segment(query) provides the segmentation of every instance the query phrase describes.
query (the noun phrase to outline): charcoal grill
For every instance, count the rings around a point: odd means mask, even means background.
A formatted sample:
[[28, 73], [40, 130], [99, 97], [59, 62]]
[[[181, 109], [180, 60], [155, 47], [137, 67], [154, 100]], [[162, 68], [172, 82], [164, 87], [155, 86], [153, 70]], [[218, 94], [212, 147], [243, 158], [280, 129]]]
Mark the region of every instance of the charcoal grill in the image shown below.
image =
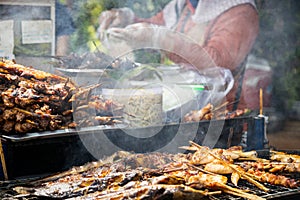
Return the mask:
[[[292, 189], [268, 184], [264, 184], [271, 190], [267, 193], [261, 191], [257, 189], [252, 185], [241, 180], [239, 184], [242, 187], [239, 187], [250, 190], [252, 194], [253, 193], [261, 197], [272, 200], [298, 200], [300, 197], [300, 188], [296, 188]], [[244, 198], [234, 196], [227, 194], [220, 194], [222, 195], [217, 195], [206, 197], [205, 197], [201, 200], [244, 200]], [[8, 197], [12, 193], [7, 191], [11, 190], [7, 187], [8, 183], [6, 183], [5, 186], [0, 186], [0, 188], [2, 192], [0, 190], [0, 198]], [[42, 200], [46, 199], [51, 200], [57, 199], [58, 198], [45, 197], [31, 196], [27, 196], [25, 197], [20, 197], [20, 199], [24, 200], [28, 199], [35, 200]], [[233, 185], [228, 184], [231, 186]]]
[[[239, 189], [247, 190], [249, 193], [254, 194], [261, 197], [272, 200], [295, 200], [300, 198], [300, 187], [296, 188], [288, 188], [281, 186], [273, 185], [266, 183], [263, 184], [270, 190], [267, 193], [259, 189], [255, 186], [244, 180], [239, 180]], [[26, 187], [27, 183], [31, 182], [33, 180], [38, 179], [37, 178], [26, 178], [18, 180], [0, 182], [0, 198], [9, 197], [10, 195], [14, 197], [14, 193], [11, 188], [22, 185]], [[205, 200], [243, 200], [244, 198], [233, 196], [229, 194], [223, 193], [222, 194], [202, 198]], [[42, 196], [29, 195], [27, 196], [23, 196], [19, 198], [23, 200], [32, 199], [38, 200], [41, 199], [57, 199], [57, 198], [46, 196], [48, 197]], [[270, 151], [266, 149], [258, 150], [258, 157], [263, 158], [269, 159]], [[289, 174], [285, 174], [285, 176], [299, 180], [300, 174], [298, 173]], [[290, 154], [296, 154], [300, 155], [300, 151], [295, 151], [297, 150], [291, 151], [283, 151]], [[233, 183], [227, 183], [229, 186], [234, 187]], [[172, 199], [171, 197], [166, 199]]]
[[[193, 141], [201, 145], [209, 129], [217, 129], [221, 127], [222, 132], [214, 147], [225, 148], [240, 144], [243, 133], [246, 125], [248, 134], [248, 149], [262, 149], [263, 145], [263, 130], [259, 131], [257, 127], [257, 123], [265, 122], [262, 118], [248, 116], [223, 120], [214, 120], [197, 122], [169, 124], [154, 127], [132, 128], [128, 128], [120, 126], [99, 126], [77, 129], [69, 129], [38, 133], [30, 133], [23, 135], [1, 135], [1, 139], [4, 151], [6, 162], [8, 177], [10, 179], [17, 179], [26, 176], [35, 176], [63, 171], [75, 166], [82, 165], [88, 162], [97, 160], [84, 145], [82, 140], [98, 141], [97, 146], [101, 149], [97, 150], [100, 152], [104, 142], [100, 139], [104, 136], [121, 150], [130, 151], [140, 153], [153, 152], [170, 143], [177, 133], [188, 137], [191, 132], [196, 130]], [[133, 132], [145, 132], [151, 134], [151, 132], [156, 131], [150, 138], [138, 138], [126, 133], [127, 129]], [[171, 153], [177, 153], [178, 147], [174, 145]], [[0, 174], [2, 178], [4, 174]], [[99, 156], [105, 156], [105, 154]]]

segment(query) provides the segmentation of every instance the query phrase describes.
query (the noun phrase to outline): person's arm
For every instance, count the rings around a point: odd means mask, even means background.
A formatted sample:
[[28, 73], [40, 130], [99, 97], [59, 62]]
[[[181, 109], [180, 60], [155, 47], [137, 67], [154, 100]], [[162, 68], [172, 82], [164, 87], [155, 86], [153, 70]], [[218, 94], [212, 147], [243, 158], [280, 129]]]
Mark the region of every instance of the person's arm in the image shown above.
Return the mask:
[[176, 0], [172, 0], [159, 12], [153, 16], [152, 16], [148, 18], [142, 18], [137, 16], [131, 9], [126, 7], [122, 8], [117, 8], [109, 10], [104, 11], [100, 14], [99, 19], [99, 24], [98, 31], [101, 39], [101, 32], [105, 32], [108, 29], [113, 27], [122, 28], [134, 23], [141, 23], [145, 22], [151, 24], [161, 25], [165, 25], [164, 14], [164, 13], [168, 13], [169, 15], [170, 8], [171, 6], [171, 8], [176, 6], [177, 2]]
[[163, 15], [163, 11], [160, 12], [153, 16], [149, 18], [140, 18], [136, 16], [135, 15], [134, 22], [135, 23], [139, 23], [143, 22], [159, 25], [163, 25], [165, 24]]
[[215, 20], [209, 24], [204, 45], [199, 44], [187, 36], [176, 31], [173, 31], [161, 26], [156, 26], [146, 23], [139, 23], [128, 26], [124, 29], [111, 29], [111, 36], [127, 41], [133, 48], [155, 48], [168, 52], [171, 59], [172, 60], [177, 63], [188, 63], [199, 69], [202, 69], [217, 65], [218, 66], [227, 68], [232, 70], [240, 64], [249, 52], [258, 34], [258, 15], [254, 7], [247, 4], [243, 4], [230, 9], [221, 15]]
[[[243, 4], [229, 9], [208, 25], [208, 29], [206, 32], [204, 45], [202, 46], [203, 50], [198, 49], [200, 46], [191, 42], [185, 42], [178, 38], [172, 43], [173, 45], [171, 52], [178, 52], [182, 55], [179, 57], [175, 55], [173, 58], [176, 62], [184, 62], [183, 58], [191, 62], [195, 66], [200, 69], [206, 66], [202, 65], [204, 56], [198, 56], [204, 50], [208, 53], [217, 66], [224, 67], [233, 70], [243, 61], [251, 49], [259, 32], [259, 23], [258, 14], [254, 7], [249, 4]], [[169, 45], [166, 41], [163, 46]]]
[[259, 19], [258, 14], [254, 7], [249, 4], [245, 4], [243, 5], [237, 6], [229, 10], [223, 14], [213, 22], [211, 29], [207, 34], [205, 43], [203, 47], [211, 56], [217, 65], [228, 68], [232, 70], [240, 64], [245, 58], [250, 51], [254, 43], [259, 31]]

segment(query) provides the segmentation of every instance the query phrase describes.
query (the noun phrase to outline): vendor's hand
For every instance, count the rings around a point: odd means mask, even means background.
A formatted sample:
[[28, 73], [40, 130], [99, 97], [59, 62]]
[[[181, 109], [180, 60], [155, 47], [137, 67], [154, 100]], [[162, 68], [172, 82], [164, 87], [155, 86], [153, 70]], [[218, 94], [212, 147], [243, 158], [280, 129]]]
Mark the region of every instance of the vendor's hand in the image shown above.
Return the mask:
[[131, 46], [134, 48], [155, 47], [157, 47], [159, 43], [159, 36], [160, 30], [159, 26], [154, 25], [146, 23], [138, 23], [127, 26], [126, 28], [110, 28], [106, 33], [110, 36], [108, 37], [114, 38], [125, 41]]
[[120, 8], [118, 9], [114, 9], [107, 11], [102, 12], [99, 18], [99, 25], [98, 30], [99, 38], [102, 40], [105, 34], [105, 32], [108, 28], [115, 27], [124, 27], [134, 22], [134, 14], [132, 10], [128, 8]]

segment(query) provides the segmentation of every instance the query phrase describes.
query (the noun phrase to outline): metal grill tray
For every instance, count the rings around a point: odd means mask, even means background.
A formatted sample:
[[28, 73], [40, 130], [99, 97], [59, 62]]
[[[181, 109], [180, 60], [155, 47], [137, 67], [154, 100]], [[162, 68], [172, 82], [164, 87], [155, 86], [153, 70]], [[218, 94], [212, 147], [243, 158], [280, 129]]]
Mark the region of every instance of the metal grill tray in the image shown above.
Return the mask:
[[[277, 186], [266, 183], [263, 185], [270, 189], [268, 192], [265, 192], [260, 190], [254, 186], [247, 182], [243, 180], [239, 180], [239, 188], [242, 189], [248, 190], [252, 193], [257, 195], [258, 196], [268, 199], [277, 200], [299, 200], [300, 194], [300, 188], [292, 188], [294, 189], [284, 187], [282, 186]], [[211, 198], [210, 196], [210, 200], [244, 200], [244, 198], [234, 196], [227, 194], [220, 194], [222, 195], [217, 195]], [[228, 183], [230, 186], [234, 187], [232, 184]]]

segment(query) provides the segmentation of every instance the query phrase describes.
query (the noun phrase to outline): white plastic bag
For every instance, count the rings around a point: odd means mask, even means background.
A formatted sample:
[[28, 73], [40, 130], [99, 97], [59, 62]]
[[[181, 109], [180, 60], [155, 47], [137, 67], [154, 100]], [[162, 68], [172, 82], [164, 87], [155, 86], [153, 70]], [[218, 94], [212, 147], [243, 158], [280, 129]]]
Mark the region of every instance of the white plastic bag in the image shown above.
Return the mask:
[[234, 79], [232, 74], [230, 70], [225, 68], [219, 67], [211, 67], [213, 68], [208, 68], [204, 70], [196, 72], [194, 73], [197, 73], [195, 82], [204, 83], [207, 87], [208, 88], [201, 93], [203, 94], [199, 94], [197, 98], [198, 98], [199, 107], [201, 108], [209, 103], [211, 103], [216, 106], [223, 102], [227, 95], [233, 87], [234, 83]]
[[[198, 110], [210, 103], [215, 106], [219, 105], [225, 101], [226, 96], [232, 88], [234, 84], [234, 79], [232, 74], [230, 70], [220, 67], [212, 67], [201, 71], [195, 70], [191, 70], [185, 71], [185, 74], [188, 74], [186, 81], [186, 85], [204, 85], [205, 89], [201, 91], [197, 91], [193, 90], [193, 87], [189, 87], [186, 92], [182, 92], [181, 88], [178, 89], [182, 83], [170, 83], [166, 82], [163, 84], [167, 85], [168, 92], [164, 92], [164, 102], [170, 102], [171, 100], [177, 104], [166, 111], [167, 121], [172, 122], [178, 122], [189, 112], [193, 110]], [[174, 76], [183, 76], [181, 72], [181, 74], [174, 74]], [[177, 101], [173, 101], [176, 97]], [[192, 94], [187, 96], [187, 93]]]

